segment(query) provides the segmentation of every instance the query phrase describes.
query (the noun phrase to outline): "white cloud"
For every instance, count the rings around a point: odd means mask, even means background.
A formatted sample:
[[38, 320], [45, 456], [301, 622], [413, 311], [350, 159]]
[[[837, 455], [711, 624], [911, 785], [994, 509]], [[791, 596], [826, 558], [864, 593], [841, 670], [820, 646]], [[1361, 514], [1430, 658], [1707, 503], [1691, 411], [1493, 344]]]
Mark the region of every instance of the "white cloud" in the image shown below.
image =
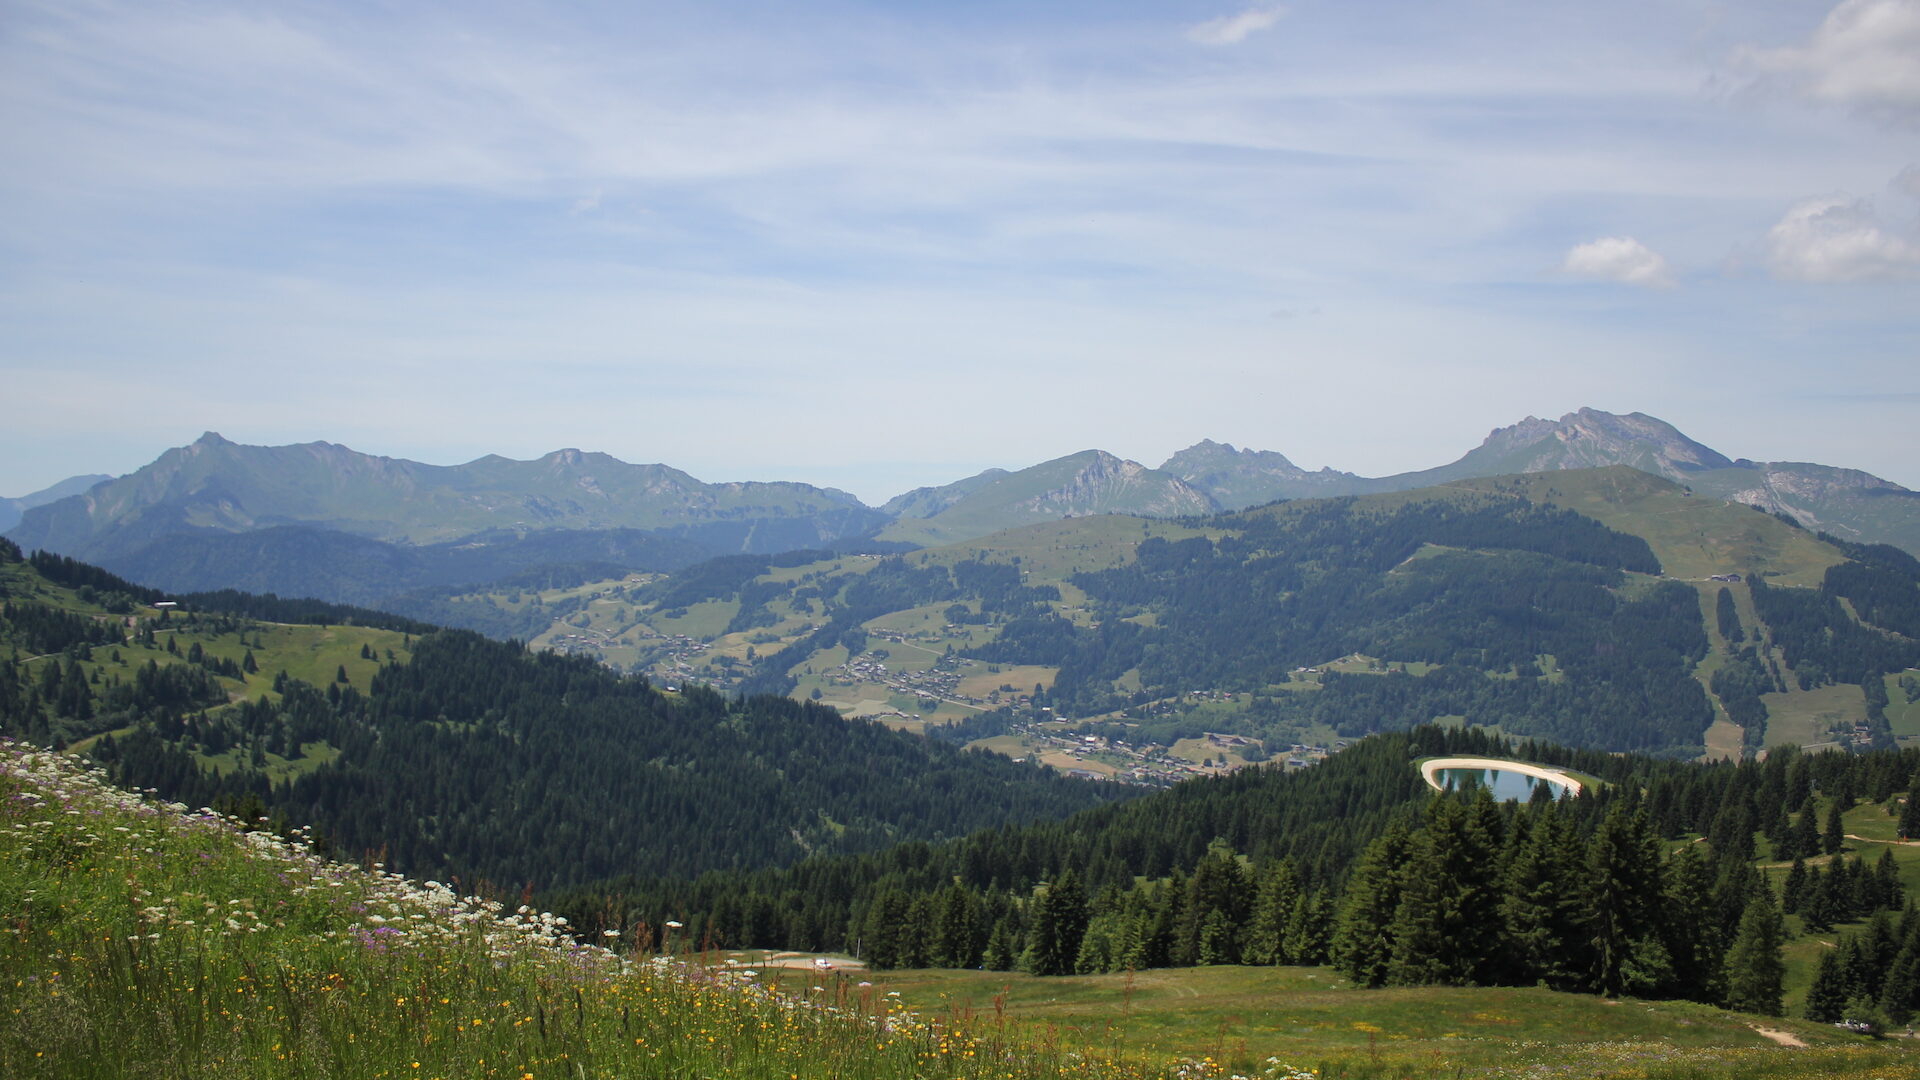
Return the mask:
[[1271, 28], [1283, 17], [1286, 8], [1276, 5], [1251, 7], [1236, 14], [1220, 17], [1200, 23], [1189, 28], [1186, 35], [1189, 40], [1201, 44], [1218, 46], [1237, 45], [1253, 34]]
[[1805, 200], [1793, 206], [1767, 234], [1767, 259], [1776, 277], [1811, 282], [1848, 282], [1908, 276], [1920, 268], [1920, 246], [1882, 226], [1870, 201], [1828, 196]]
[[1579, 276], [1598, 278], [1643, 287], [1671, 287], [1674, 283], [1670, 267], [1665, 258], [1632, 237], [1606, 237], [1575, 246], [1567, 255], [1561, 267], [1565, 272]]
[[1803, 45], [1772, 49], [1748, 47], [1736, 54], [1736, 60], [1766, 80], [1782, 83], [1809, 99], [1820, 103], [1857, 107], [1908, 123], [1920, 123], [1920, 0], [1842, 0]]

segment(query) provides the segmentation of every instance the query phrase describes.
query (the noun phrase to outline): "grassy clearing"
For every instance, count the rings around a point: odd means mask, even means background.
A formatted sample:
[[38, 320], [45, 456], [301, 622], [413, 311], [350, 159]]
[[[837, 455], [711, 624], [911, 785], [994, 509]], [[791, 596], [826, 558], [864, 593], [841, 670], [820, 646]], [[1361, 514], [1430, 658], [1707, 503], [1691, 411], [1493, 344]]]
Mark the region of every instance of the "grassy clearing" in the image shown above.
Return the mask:
[[1517, 495], [1537, 503], [1549, 503], [1588, 515], [1615, 529], [1646, 539], [1668, 577], [1684, 580], [1704, 579], [1713, 574], [1766, 572], [1770, 582], [1782, 585], [1818, 586], [1828, 568], [1842, 561], [1841, 553], [1813, 536], [1747, 506], [1691, 494], [1669, 481], [1622, 466], [1610, 468], [1566, 471], [1455, 482], [1452, 487]]
[[1885, 679], [1889, 703], [1885, 711], [1891, 728], [1897, 738], [1920, 736], [1920, 696], [1911, 701], [1907, 700], [1908, 691], [1902, 680], [1915, 681], [1920, 672], [1910, 671], [1887, 675]]
[[958, 688], [962, 694], [984, 697], [1008, 685], [1013, 689], [1009, 693], [1030, 693], [1036, 684], [1051, 689], [1059, 671], [1058, 667], [1031, 665], [995, 665], [999, 671], [981, 670], [967, 675], [960, 680]]
[[[1097, 1047], [1110, 1054], [1211, 1060], [1232, 1074], [1257, 1075], [1274, 1059], [1294, 1069], [1318, 1069], [1324, 1077], [1807, 1077], [1894, 1078], [1920, 1075], [1911, 1050], [1889, 1044], [1871, 1045], [1825, 1025], [1744, 1015], [1686, 1002], [1619, 1001], [1527, 988], [1350, 989], [1330, 968], [1212, 967], [1047, 979], [1012, 973], [942, 970], [842, 975], [872, 982], [964, 1023], [987, 1018], [1070, 1044]], [[1809, 1044], [1805, 1050], [1784, 1049], [1752, 1030], [1755, 1024], [1791, 1033]]]
[[1118, 515], [1104, 515], [1047, 522], [1013, 529], [911, 555], [916, 562], [947, 565], [971, 559], [1004, 564], [1018, 558], [1029, 584], [1057, 583], [1073, 573], [1118, 567], [1132, 561], [1139, 542], [1154, 536], [1174, 541], [1196, 536], [1220, 537], [1227, 534], [1218, 529], [1190, 529], [1167, 521]]
[[613, 942], [641, 946], [637, 957], [570, 942], [558, 920], [456, 897], [442, 887], [324, 862], [295, 844], [114, 791], [66, 759], [7, 746], [0, 754], [0, 1016], [0, 1075], [23, 1078], [507, 1078], [720, 1077], [888, 1080], [927, 1076], [1035, 1080], [1045, 1077], [1127, 1078], [1166, 1075], [1165, 1070], [1034, 1038], [1008, 1024], [967, 1027], [911, 1009], [882, 989], [839, 983], [773, 989], [750, 970], [712, 971], [652, 955], [646, 927]]
[[1836, 684], [1807, 690], [1791, 689], [1783, 693], [1770, 693], [1761, 696], [1768, 710], [1766, 745], [1785, 743], [1806, 746], [1833, 741], [1830, 729], [1835, 725], [1851, 726], [1866, 721], [1865, 697], [1859, 686], [1851, 684]]

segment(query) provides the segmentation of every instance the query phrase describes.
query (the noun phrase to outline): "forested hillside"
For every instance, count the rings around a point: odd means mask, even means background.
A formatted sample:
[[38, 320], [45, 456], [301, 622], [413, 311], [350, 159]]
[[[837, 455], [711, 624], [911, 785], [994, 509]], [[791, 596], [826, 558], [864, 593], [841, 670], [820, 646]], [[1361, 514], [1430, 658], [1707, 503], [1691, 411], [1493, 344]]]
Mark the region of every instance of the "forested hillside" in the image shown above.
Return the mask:
[[[1177, 522], [1108, 516], [1033, 526], [933, 550], [886, 557], [726, 558], [666, 576], [458, 597], [461, 608], [531, 630], [545, 617], [537, 642], [667, 678], [805, 697], [961, 742], [988, 739], [1007, 750], [1093, 736], [1109, 745], [1184, 749], [1193, 765], [1229, 749], [1238, 763], [1447, 717], [1576, 745], [1688, 756], [1750, 753], [1769, 743], [1889, 745], [1896, 736], [1920, 734], [1920, 693], [1905, 669], [1920, 662], [1920, 568], [1902, 551], [1811, 534], [1788, 519], [1708, 498], [1634, 469], [1615, 467], [1480, 480], [1407, 493], [1309, 500]], [[1140, 759], [1110, 754], [1116, 771]]]
[[120, 782], [198, 805], [250, 806], [316, 827], [343, 852], [384, 852], [387, 863], [413, 874], [546, 887], [627, 872], [690, 874], [713, 868], [779, 865], [813, 852], [869, 851], [902, 839], [936, 839], [1002, 823], [1055, 817], [1133, 793], [845, 719], [819, 706], [768, 696], [733, 703], [704, 688], [673, 695], [584, 659], [528, 654], [517, 645], [446, 631], [363, 612], [375, 625], [327, 625], [351, 613], [344, 609], [223, 593], [173, 611], [150, 606], [158, 596], [85, 565], [47, 556], [26, 562], [10, 544], [0, 551], [6, 598], [0, 636], [17, 654], [0, 668], [0, 714], [6, 733], [87, 750]]
[[[1052, 975], [1208, 964], [1331, 964], [1359, 985], [1546, 985], [1565, 990], [1695, 999], [1751, 1012], [1779, 1012], [1782, 999], [1781, 948], [1788, 925], [1816, 931], [1871, 918], [1875, 940], [1857, 945], [1851, 988], [1902, 1021], [1920, 1006], [1920, 919], [1905, 899], [1920, 863], [1896, 859], [1893, 845], [1848, 840], [1841, 818], [1862, 813], [1920, 835], [1920, 803], [1900, 797], [1920, 783], [1920, 750], [1805, 755], [1783, 747], [1762, 763], [1701, 765], [1505, 742], [1478, 732], [1429, 727], [1372, 737], [1310, 771], [1250, 770], [1053, 822], [988, 831], [951, 844], [902, 846], [869, 856], [813, 859], [786, 870], [708, 875], [692, 881], [625, 879], [556, 897], [585, 926], [683, 921], [711, 945], [849, 950], [877, 967], [983, 966]], [[1426, 788], [1415, 765], [1422, 759], [1463, 753], [1511, 755], [1583, 773], [1587, 790], [1557, 801], [1541, 786], [1529, 803], [1496, 803], [1484, 788], [1440, 795]]]

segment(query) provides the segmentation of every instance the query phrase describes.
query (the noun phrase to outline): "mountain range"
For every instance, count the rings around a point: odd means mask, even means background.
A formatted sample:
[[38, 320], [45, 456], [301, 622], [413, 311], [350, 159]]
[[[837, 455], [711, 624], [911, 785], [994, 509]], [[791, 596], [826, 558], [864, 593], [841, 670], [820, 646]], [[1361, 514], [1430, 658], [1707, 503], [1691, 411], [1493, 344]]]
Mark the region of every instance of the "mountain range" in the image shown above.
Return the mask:
[[528, 462], [490, 455], [462, 465], [440, 466], [366, 454], [328, 442], [272, 447], [239, 445], [211, 432], [122, 478], [78, 477], [32, 496], [0, 502], [0, 512], [20, 514], [7, 535], [24, 548], [57, 551], [172, 590], [242, 587], [373, 605], [413, 589], [484, 583], [537, 567], [588, 562], [638, 570], [672, 570], [715, 555], [816, 548], [894, 551], [956, 543], [1035, 523], [1101, 514], [1194, 517], [1288, 499], [1396, 492], [1484, 477], [1623, 464], [1677, 482], [1693, 491], [1758, 507], [1850, 541], [1886, 543], [1920, 553], [1920, 494], [1860, 471], [1824, 465], [1730, 459], [1655, 417], [1582, 409], [1553, 421], [1531, 417], [1492, 432], [1481, 445], [1446, 466], [1383, 477], [1299, 468], [1280, 453], [1202, 441], [1153, 468], [1094, 449], [1017, 470], [992, 469], [945, 485], [915, 489], [874, 509], [843, 491], [790, 482], [707, 483], [664, 464], [629, 464], [605, 454], [563, 449]]
[[0, 497], [0, 531], [12, 528], [18, 523], [26, 510], [53, 502], [85, 491], [99, 483], [113, 478], [104, 474], [90, 474], [72, 477], [40, 491], [28, 495], [12, 498]]
[[1855, 541], [1889, 543], [1920, 554], [1920, 494], [1862, 471], [1812, 463], [1735, 460], [1695, 441], [1664, 421], [1639, 412], [1622, 415], [1584, 408], [1551, 421], [1532, 417], [1490, 433], [1481, 445], [1447, 466], [1375, 478], [1327, 469], [1309, 473], [1278, 454], [1204, 441], [1174, 455], [1159, 468], [1209, 493], [1228, 510], [1276, 500], [1412, 490], [1465, 479], [1623, 464], [1674, 481], [1695, 491], [1790, 516], [1804, 526]]

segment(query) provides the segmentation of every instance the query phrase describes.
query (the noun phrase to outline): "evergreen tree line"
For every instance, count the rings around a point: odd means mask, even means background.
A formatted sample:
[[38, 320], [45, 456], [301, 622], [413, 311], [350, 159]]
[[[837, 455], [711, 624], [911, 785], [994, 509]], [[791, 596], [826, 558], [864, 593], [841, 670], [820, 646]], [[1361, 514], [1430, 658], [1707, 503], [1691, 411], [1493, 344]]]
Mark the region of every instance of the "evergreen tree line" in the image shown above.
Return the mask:
[[1875, 914], [1864, 932], [1842, 936], [1834, 948], [1823, 952], [1803, 1009], [1808, 1020], [1832, 1023], [1848, 1021], [1872, 1031], [1887, 1023], [1910, 1024], [1920, 1010], [1920, 910], [1910, 905], [1896, 916], [1884, 911]]
[[[946, 844], [910, 844], [865, 856], [813, 858], [786, 869], [706, 875], [693, 881], [625, 878], [546, 897], [588, 931], [678, 920], [710, 946], [850, 950], [876, 967], [962, 966], [1068, 974], [1199, 963], [1332, 963], [1362, 985], [1547, 985], [1570, 990], [1689, 998], [1757, 1012], [1778, 1012], [1783, 913], [1823, 909], [1834, 923], [1905, 905], [1890, 855], [1870, 868], [1857, 858], [1808, 863], [1841, 852], [1840, 815], [1866, 798], [1906, 815], [1898, 794], [1919, 783], [1920, 751], [1809, 754], [1777, 747], [1766, 761], [1696, 765], [1637, 755], [1607, 755], [1430, 726], [1371, 738], [1309, 770], [1252, 769], [1026, 828], [1001, 828]], [[1528, 804], [1496, 803], [1483, 791], [1435, 796], [1417, 776], [1416, 760], [1442, 754], [1511, 755], [1600, 777], [1581, 797], [1555, 800], [1543, 785]], [[1779, 897], [1754, 866], [1761, 857], [1800, 860]]]

